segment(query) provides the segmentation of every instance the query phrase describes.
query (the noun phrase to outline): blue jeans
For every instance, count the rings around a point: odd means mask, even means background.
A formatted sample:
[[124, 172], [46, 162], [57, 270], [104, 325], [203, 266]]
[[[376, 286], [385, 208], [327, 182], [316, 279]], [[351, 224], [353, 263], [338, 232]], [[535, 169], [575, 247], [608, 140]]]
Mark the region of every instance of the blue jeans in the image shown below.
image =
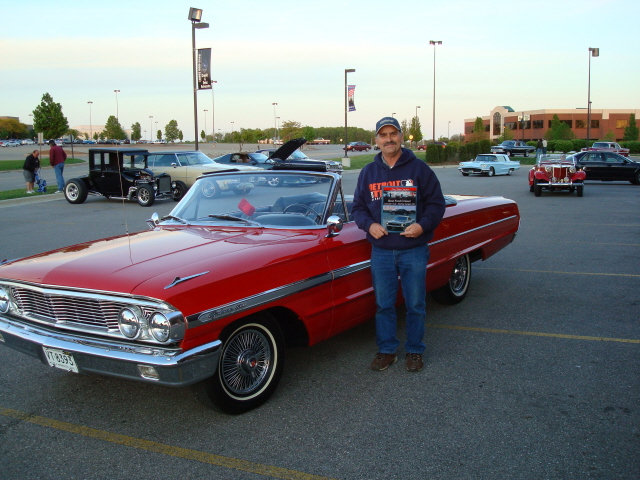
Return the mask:
[[60, 163], [53, 166], [56, 177], [57, 185], [59, 191], [63, 191], [64, 189], [65, 184], [63, 176], [64, 165], [66, 165], [64, 163]]
[[379, 353], [394, 354], [400, 342], [396, 337], [397, 319], [395, 304], [398, 290], [398, 277], [399, 275], [406, 306], [406, 335], [405, 352], [422, 354], [426, 347], [423, 341], [425, 331], [426, 311], [426, 272], [429, 255], [428, 245], [418, 247], [405, 250], [390, 250], [372, 246], [371, 269], [377, 309], [376, 316], [376, 341]]

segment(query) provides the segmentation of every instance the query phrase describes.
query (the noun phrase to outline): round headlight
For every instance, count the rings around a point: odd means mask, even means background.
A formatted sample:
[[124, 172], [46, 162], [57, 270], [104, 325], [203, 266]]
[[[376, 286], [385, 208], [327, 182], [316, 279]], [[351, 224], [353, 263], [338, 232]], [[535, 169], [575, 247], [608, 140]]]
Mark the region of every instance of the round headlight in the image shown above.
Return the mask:
[[120, 331], [124, 336], [131, 339], [135, 339], [140, 333], [141, 327], [140, 320], [137, 314], [132, 310], [128, 308], [124, 308], [124, 309], [120, 311], [118, 318], [118, 323]]
[[169, 340], [170, 336], [170, 322], [163, 314], [159, 313], [154, 313], [151, 318], [149, 325], [149, 329], [154, 338], [160, 342], [165, 342]]
[[576, 171], [575, 167], [570, 167], [569, 170], [569, 172], [573, 174], [573, 173], [577, 172]]
[[552, 171], [552, 167], [548, 166], [546, 166], [545, 169], [545, 171], [549, 173], [550, 172]]
[[485, 164], [481, 164], [481, 168], [487, 168], [487, 165]]
[[463, 162], [461, 162], [460, 161], [459, 166], [464, 166]]
[[10, 303], [10, 299], [8, 291], [6, 287], [2, 286], [0, 286], [0, 313], [4, 313], [8, 312]]

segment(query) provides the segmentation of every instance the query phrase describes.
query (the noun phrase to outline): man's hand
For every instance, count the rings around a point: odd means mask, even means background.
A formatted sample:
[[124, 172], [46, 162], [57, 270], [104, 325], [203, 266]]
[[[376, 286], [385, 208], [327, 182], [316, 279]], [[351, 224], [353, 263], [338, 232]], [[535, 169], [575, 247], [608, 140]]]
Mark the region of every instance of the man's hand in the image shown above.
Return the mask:
[[404, 232], [400, 233], [400, 235], [410, 238], [416, 238], [420, 236], [423, 232], [423, 230], [421, 226], [417, 223], [413, 223], [406, 228]]
[[381, 224], [377, 223], [373, 223], [369, 228], [369, 233], [374, 239], [378, 239], [389, 233], [387, 231]]

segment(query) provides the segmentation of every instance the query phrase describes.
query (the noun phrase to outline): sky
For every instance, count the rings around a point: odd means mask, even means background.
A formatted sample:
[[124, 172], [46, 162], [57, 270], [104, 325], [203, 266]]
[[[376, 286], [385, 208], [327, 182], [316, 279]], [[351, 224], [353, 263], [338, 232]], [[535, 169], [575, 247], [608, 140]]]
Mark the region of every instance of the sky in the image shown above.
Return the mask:
[[[434, 52], [435, 56], [435, 137], [463, 133], [464, 119], [487, 115], [497, 105], [511, 106], [514, 110], [563, 109], [587, 107], [590, 47], [600, 48], [600, 57], [591, 58], [591, 97], [593, 109], [640, 109], [640, 28], [640, 0], [541, 0], [537, 2], [478, 0], [406, 0], [397, 3], [386, 0], [326, 0], [316, 3], [287, 0], [256, 1], [148, 0], [102, 2], [33, 0], [0, 0], [3, 21], [0, 31], [0, 116], [16, 116], [26, 124], [46, 91], [61, 105], [71, 127], [102, 124], [116, 112], [125, 129], [139, 121], [144, 136], [176, 119], [187, 140], [195, 138], [190, 7], [201, 8], [208, 29], [196, 30], [196, 48], [212, 48], [212, 77], [215, 91], [203, 90], [197, 93], [199, 130], [227, 132], [241, 128], [273, 128], [276, 122], [295, 121], [315, 127], [344, 126], [344, 70], [354, 69], [347, 82], [355, 86], [355, 111], [348, 114], [348, 125], [373, 130], [376, 121], [386, 115], [409, 120], [418, 112], [423, 132], [430, 139], [434, 113]], [[429, 40], [443, 41], [436, 47], [430, 46]]]

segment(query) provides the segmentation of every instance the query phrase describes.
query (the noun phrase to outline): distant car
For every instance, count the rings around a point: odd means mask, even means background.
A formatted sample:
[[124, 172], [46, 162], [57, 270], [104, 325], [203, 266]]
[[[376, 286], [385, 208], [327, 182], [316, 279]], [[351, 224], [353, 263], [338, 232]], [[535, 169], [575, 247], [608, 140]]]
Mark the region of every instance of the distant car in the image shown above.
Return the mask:
[[97, 148], [88, 150], [89, 166], [89, 175], [70, 179], [65, 183], [64, 194], [67, 201], [72, 204], [80, 204], [84, 202], [89, 194], [103, 196], [107, 198], [121, 198], [129, 200], [135, 200], [142, 206], [151, 206], [156, 199], [173, 198], [175, 188], [169, 175], [163, 174], [155, 176], [147, 167], [147, 159], [149, 152], [144, 149], [123, 148], [119, 149], [107, 148]]
[[636, 185], [640, 185], [640, 163], [634, 160], [612, 152], [594, 151], [584, 151], [567, 157], [576, 161], [576, 166], [584, 171], [586, 175], [586, 180], [615, 181], [628, 181]]
[[[156, 175], [166, 173], [170, 175], [175, 184], [174, 198], [178, 201], [194, 183], [198, 177], [207, 173], [213, 173], [224, 170], [229, 170], [228, 166], [216, 162], [200, 151], [164, 151], [151, 154], [148, 160], [148, 167]], [[237, 185], [217, 183], [218, 190], [213, 196], [218, 196], [221, 191], [233, 191], [239, 194], [247, 194], [254, 186], [253, 184]], [[245, 171], [259, 171], [262, 169], [248, 165], [234, 165], [234, 169]]]
[[121, 142], [119, 140], [113, 139], [104, 139], [98, 141], [98, 144], [104, 144], [119, 145]]
[[289, 141], [277, 150], [273, 149], [261, 149], [256, 151], [256, 153], [261, 153], [268, 156], [268, 158], [273, 159], [280, 162], [285, 161], [294, 164], [298, 163], [309, 164], [307, 163], [315, 164], [320, 163], [326, 165], [327, 171], [341, 174], [343, 170], [343, 167], [341, 163], [336, 161], [312, 159], [298, 149], [307, 142], [304, 138], [297, 138]]
[[501, 153], [505, 154], [509, 156], [518, 155], [522, 155], [527, 157], [529, 153], [535, 152], [535, 147], [530, 146], [523, 142], [511, 140], [506, 140], [508, 141], [504, 141], [499, 145], [490, 147], [491, 153]]
[[582, 197], [584, 189], [584, 182], [586, 175], [577, 165], [575, 160], [572, 156], [568, 157], [562, 155], [558, 158], [547, 156], [540, 156], [537, 158], [536, 165], [531, 168], [528, 177], [530, 190], [536, 197], [540, 197], [543, 189], [547, 190], [551, 192], [558, 191], [567, 191], [570, 193], [576, 192], [578, 197]]
[[428, 143], [420, 145], [417, 146], [417, 149], [420, 150], [426, 150], [427, 146], [430, 145], [435, 145], [442, 148], [446, 147], [446, 142], [428, 142]]
[[587, 148], [582, 148], [582, 152], [589, 151], [596, 151], [617, 153], [618, 154], [625, 157], [629, 157], [630, 149], [626, 148], [622, 148], [618, 143], [614, 142], [595, 142], [591, 147]]
[[239, 152], [237, 153], [229, 153], [213, 159], [215, 163], [234, 165], [238, 164], [243, 165], [249, 165], [266, 169], [271, 169], [276, 162], [268, 158], [268, 156], [262, 153], [252, 152]]
[[392, 220], [390, 220], [386, 223], [387, 227], [387, 231], [392, 232], [403, 232], [406, 228], [406, 227], [410, 225], [414, 222], [412, 218], [408, 216], [397, 216]]
[[81, 143], [85, 144], [89, 144], [91, 145], [96, 144], [96, 141], [88, 139], [86, 139]]
[[23, 145], [33, 145], [36, 143], [33, 140], [29, 139], [24, 139], [19, 142]]
[[360, 142], [351, 142], [344, 147], [342, 148], [348, 151], [367, 151], [367, 152], [372, 148], [371, 145], [364, 142], [358, 141]]
[[4, 142], [2, 146], [5, 147], [16, 147], [20, 146], [20, 143], [18, 141], [14, 140], [13, 140], [4, 141]]
[[471, 174], [478, 174], [490, 176], [499, 175], [511, 175], [512, 172], [520, 168], [520, 162], [511, 160], [506, 154], [480, 154], [473, 161], [465, 162], [460, 162], [458, 169], [463, 176], [468, 176]]

